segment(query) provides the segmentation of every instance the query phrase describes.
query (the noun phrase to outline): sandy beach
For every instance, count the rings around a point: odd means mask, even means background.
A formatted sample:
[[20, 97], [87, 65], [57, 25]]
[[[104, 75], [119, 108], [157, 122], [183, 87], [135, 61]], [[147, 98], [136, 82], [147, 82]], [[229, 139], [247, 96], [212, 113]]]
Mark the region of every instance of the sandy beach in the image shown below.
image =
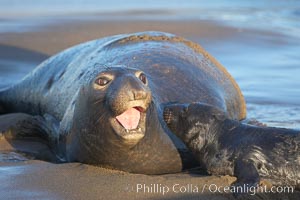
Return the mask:
[[[83, 42], [111, 35], [147, 31], [159, 31], [168, 32], [185, 37], [192, 40], [202, 38], [221, 39], [221, 38], [225, 39], [228, 37], [233, 37], [241, 31], [237, 28], [233, 28], [219, 25], [214, 22], [206, 21], [166, 21], [142, 21], [138, 20], [136, 21], [132, 20], [120, 21], [115, 20], [109, 21], [82, 21], [68, 20], [63, 23], [56, 23], [45, 26], [41, 25], [32, 32], [12, 33], [2, 33], [0, 39], [2, 47], [1, 48], [1, 55], [9, 58], [9, 52], [7, 52], [7, 46], [16, 47], [20, 48], [22, 50], [26, 50], [36, 52], [37, 54], [32, 54], [32, 59], [37, 58], [39, 54], [43, 58], [42, 54], [50, 56], [64, 49]], [[24, 59], [21, 52], [16, 58]], [[25, 56], [28, 58], [29, 55]]]
[[[287, 192], [283, 193], [284, 188], [278, 187], [281, 193], [268, 193], [272, 186], [266, 181], [261, 181], [262, 187], [267, 188], [261, 191], [268, 191], [258, 193], [254, 190], [251, 190], [246, 193], [239, 196], [234, 196], [229, 192], [228, 188], [236, 179], [235, 177], [225, 176], [213, 176], [203, 175], [199, 169], [190, 169], [177, 174], [154, 175], [131, 174], [125, 172], [78, 163], [74, 163], [56, 164], [35, 159], [27, 156], [49, 150], [45, 144], [34, 141], [20, 141], [16, 140], [12, 141], [6, 135], [17, 125], [19, 121], [26, 119], [27, 115], [19, 114], [0, 115], [0, 125], [1, 129], [0, 140], [0, 161], [1, 199], [49, 199], [53, 200], [60, 199], [104, 199], [163, 199], [167, 200], [172, 199], [210, 199], [214, 200], [247, 199], [288, 199], [295, 200], [300, 197], [300, 191]], [[20, 152], [28, 152], [25, 154]]]
[[[44, 144], [33, 145], [26, 143], [11, 143], [1, 134], [0, 139], [0, 199], [103, 199], [204, 199], [236, 199], [230, 194], [226, 194], [216, 191], [216, 186], [223, 188], [233, 183], [236, 178], [227, 176], [220, 177], [201, 175], [198, 170], [186, 171], [182, 173], [152, 176], [133, 174], [77, 163], [60, 164], [28, 159], [17, 151], [25, 146], [31, 146], [26, 150], [37, 151], [48, 149]], [[164, 31], [179, 35], [204, 45], [211, 41], [215, 42], [235, 38], [242, 40], [257, 36], [263, 37], [269, 35], [281, 37], [276, 33], [254, 30], [241, 29], [221, 25], [215, 22], [195, 20], [187, 21], [148, 21], [132, 20], [116, 21], [90, 20], [66, 20], [48, 25], [41, 25], [31, 31], [12, 33], [0, 33], [0, 54], [1, 76], [10, 78], [0, 87], [4, 87], [17, 81], [48, 57], [64, 49], [80, 43], [86, 41], [116, 34], [153, 30]], [[290, 194], [263, 194], [243, 196], [243, 198], [254, 199], [268, 199], [271, 195], [273, 199], [299, 199], [300, 194], [297, 190]], [[0, 130], [3, 134], [25, 116], [18, 115], [0, 116]], [[12, 71], [13, 67], [20, 69], [20, 65], [22, 70]]]

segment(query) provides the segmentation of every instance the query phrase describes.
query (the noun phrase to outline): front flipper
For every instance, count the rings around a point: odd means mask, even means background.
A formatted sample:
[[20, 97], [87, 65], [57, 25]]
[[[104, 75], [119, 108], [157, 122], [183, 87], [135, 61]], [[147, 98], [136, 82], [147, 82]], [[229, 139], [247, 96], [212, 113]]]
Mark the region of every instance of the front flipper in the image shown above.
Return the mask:
[[42, 117], [43, 116], [33, 116], [24, 121], [22, 121], [19, 125], [17, 132], [17, 137], [27, 137], [33, 135], [31, 136], [39, 137], [47, 141], [47, 145], [48, 144], [50, 148], [53, 148], [56, 143], [58, 139], [59, 121], [57, 120], [52, 116], [48, 114], [46, 114]]
[[253, 187], [258, 185], [260, 181], [260, 179], [259, 174], [255, 166], [252, 162], [248, 160], [241, 159], [236, 161], [234, 170], [234, 174], [237, 178], [235, 185], [240, 185], [248, 187]]
[[54, 155], [51, 151], [51, 145], [55, 139], [55, 134], [57, 122], [53, 117], [49, 116], [42, 117], [40, 116], [34, 116], [26, 114], [20, 113], [14, 113], [0, 116], [1, 121], [0, 126], [1, 133], [2, 137], [2, 142], [7, 143], [6, 147], [0, 149], [0, 150], [5, 151], [15, 151], [25, 153], [25, 154], [38, 159], [47, 160], [57, 162], [57, 160]]
[[48, 131], [49, 131], [44, 118], [40, 116], [34, 116], [26, 114], [20, 113], [16, 113], [18, 114], [12, 114], [2, 115], [1, 117], [1, 121], [3, 124], [1, 123], [1, 131], [3, 131], [6, 139], [23, 139], [34, 138], [38, 138], [42, 139], [46, 141], [48, 138]]

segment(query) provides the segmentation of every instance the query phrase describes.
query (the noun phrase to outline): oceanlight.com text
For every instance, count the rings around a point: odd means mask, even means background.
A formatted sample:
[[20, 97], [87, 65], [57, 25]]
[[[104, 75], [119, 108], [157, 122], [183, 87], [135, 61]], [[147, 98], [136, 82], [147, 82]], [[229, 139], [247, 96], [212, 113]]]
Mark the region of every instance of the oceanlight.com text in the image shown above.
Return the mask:
[[137, 193], [142, 194], [160, 194], [164, 195], [170, 193], [197, 193], [228, 194], [232, 194], [237, 193], [254, 195], [258, 193], [270, 193], [268, 194], [275, 193], [294, 193], [294, 187], [290, 186], [276, 186], [268, 187], [264, 185], [258, 185], [254, 186], [246, 184], [237, 186], [234, 185], [230, 186], [220, 186], [216, 184], [206, 184], [202, 185], [188, 184], [181, 184], [175, 183], [172, 185], [158, 184], [152, 183], [154, 184], [147, 184], [139, 183], [132, 186], [126, 186], [126, 190]]

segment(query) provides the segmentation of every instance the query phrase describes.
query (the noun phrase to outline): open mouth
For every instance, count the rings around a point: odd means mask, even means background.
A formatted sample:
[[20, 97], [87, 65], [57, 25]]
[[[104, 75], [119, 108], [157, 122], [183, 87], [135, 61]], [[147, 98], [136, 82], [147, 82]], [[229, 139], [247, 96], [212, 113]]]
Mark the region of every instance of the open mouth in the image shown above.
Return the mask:
[[133, 141], [131, 142], [138, 141], [144, 137], [145, 129], [146, 116], [145, 109], [137, 106], [138, 107], [131, 107], [121, 114], [113, 118], [112, 119], [112, 126], [117, 134], [127, 141]]

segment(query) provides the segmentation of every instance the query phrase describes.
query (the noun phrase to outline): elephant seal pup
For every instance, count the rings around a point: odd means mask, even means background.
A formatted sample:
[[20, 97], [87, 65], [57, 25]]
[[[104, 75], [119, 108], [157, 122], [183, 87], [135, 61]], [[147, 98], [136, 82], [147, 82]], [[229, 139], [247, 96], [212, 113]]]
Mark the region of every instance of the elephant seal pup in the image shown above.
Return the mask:
[[180, 37], [168, 33], [158, 32], [142, 32], [112, 36], [88, 42], [72, 47], [53, 56], [45, 61], [19, 83], [0, 93], [0, 106], [5, 113], [21, 112], [36, 116], [41, 128], [41, 134], [54, 152], [62, 162], [79, 162], [107, 167], [135, 173], [150, 174], [158, 174], [180, 172], [185, 165], [195, 160], [192, 156], [188, 156], [185, 145], [167, 129], [163, 120], [163, 105], [168, 102], [178, 102], [183, 103], [200, 102], [212, 104], [227, 113], [230, 118], [239, 120], [244, 118], [246, 113], [245, 101], [237, 84], [225, 69], [216, 60], [197, 44]]
[[219, 109], [211, 105], [196, 103], [190, 104], [171, 104], [165, 107], [164, 118], [172, 132], [182, 139], [187, 146], [195, 155], [201, 165], [205, 167], [208, 173], [214, 175], [229, 175], [237, 177], [237, 184], [248, 184], [248, 186], [258, 184], [261, 178], [269, 180], [274, 185], [282, 185], [295, 186], [299, 189], [300, 181], [300, 136], [299, 131], [280, 128], [260, 127], [244, 124], [235, 120], [229, 119], [226, 113]]

